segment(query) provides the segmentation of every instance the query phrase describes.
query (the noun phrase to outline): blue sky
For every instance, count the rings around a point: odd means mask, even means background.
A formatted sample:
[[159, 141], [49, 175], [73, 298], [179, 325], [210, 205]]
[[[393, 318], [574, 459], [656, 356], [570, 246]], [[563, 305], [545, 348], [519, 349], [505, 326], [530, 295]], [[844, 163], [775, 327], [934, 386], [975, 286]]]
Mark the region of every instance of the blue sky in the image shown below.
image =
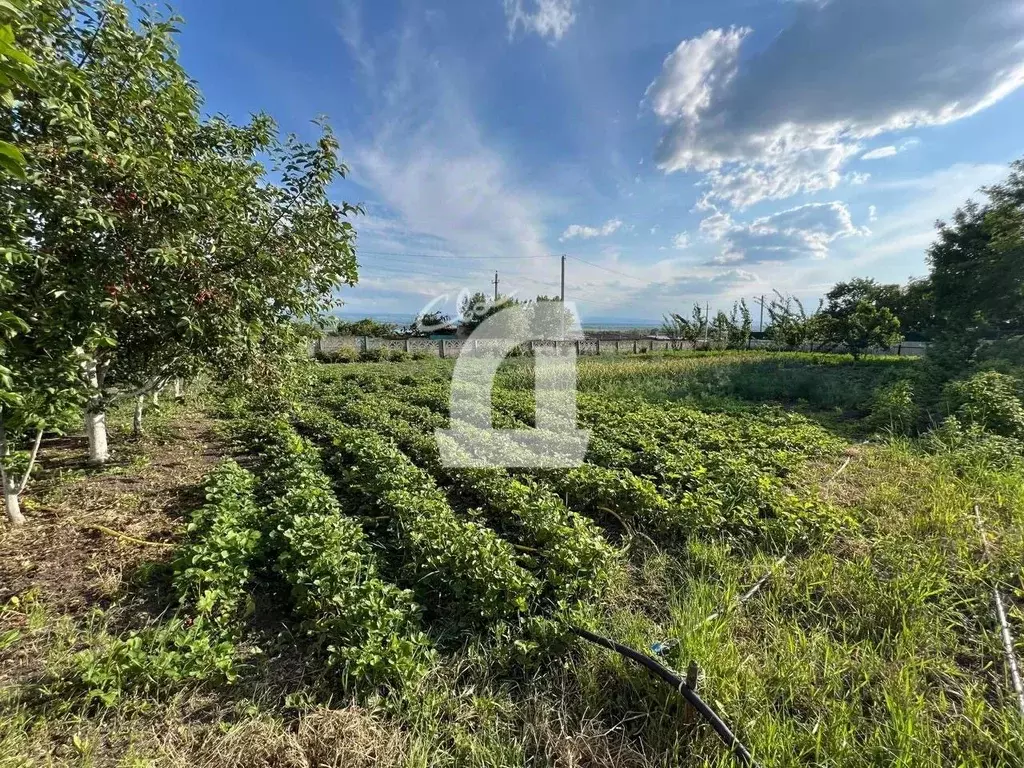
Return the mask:
[[860, 275], [897, 282], [927, 273], [925, 255], [935, 224], [980, 187], [1004, 177], [1008, 163], [1024, 154], [1024, 5], [1014, 0], [630, 0], [332, 0], [252, 1], [180, 0], [175, 5], [186, 21], [180, 40], [184, 64], [203, 89], [208, 111], [240, 119], [265, 109], [288, 131], [311, 136], [310, 118], [326, 113], [338, 134], [351, 175], [334, 190], [338, 198], [365, 205], [367, 215], [357, 219], [360, 284], [341, 293], [347, 314], [415, 313], [430, 304], [450, 311], [461, 291], [489, 290], [496, 269], [501, 289], [525, 297], [559, 293], [557, 254], [567, 253], [567, 298], [576, 301], [584, 322], [608, 318], [659, 319], [666, 311], [687, 311], [694, 301], [725, 309], [736, 299], [780, 290], [813, 302], [838, 280]]

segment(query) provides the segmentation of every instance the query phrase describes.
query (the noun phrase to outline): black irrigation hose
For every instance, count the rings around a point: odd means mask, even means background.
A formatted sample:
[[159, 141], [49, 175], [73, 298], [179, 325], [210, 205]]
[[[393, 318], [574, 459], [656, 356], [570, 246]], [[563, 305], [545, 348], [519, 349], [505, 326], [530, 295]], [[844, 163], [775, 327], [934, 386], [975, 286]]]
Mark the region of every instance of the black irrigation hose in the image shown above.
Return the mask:
[[745, 766], [756, 766], [751, 754], [732, 732], [726, 724], [700, 697], [685, 681], [650, 657], [628, 647], [578, 627], [570, 627], [571, 631], [588, 641], [614, 651], [642, 665], [652, 674], [675, 688], [712, 726], [725, 745], [731, 749], [738, 762]]

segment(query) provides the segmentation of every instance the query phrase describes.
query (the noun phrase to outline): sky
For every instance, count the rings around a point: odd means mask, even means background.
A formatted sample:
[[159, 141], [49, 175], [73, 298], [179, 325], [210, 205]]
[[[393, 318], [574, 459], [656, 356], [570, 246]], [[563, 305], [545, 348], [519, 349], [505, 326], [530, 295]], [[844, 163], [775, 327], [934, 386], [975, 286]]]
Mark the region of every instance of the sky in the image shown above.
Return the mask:
[[814, 304], [833, 284], [858, 275], [896, 283], [927, 274], [926, 252], [936, 225], [982, 187], [1006, 177], [1008, 163], [1024, 155], [1024, 6], [1017, 0], [307, 0], [233, 2], [177, 0], [175, 7], [185, 20], [179, 41], [183, 63], [204, 93], [206, 110], [241, 122], [260, 110], [273, 115], [283, 131], [314, 138], [313, 117], [326, 114], [338, 136], [349, 174], [331, 194], [365, 209], [356, 224], [359, 284], [339, 291], [347, 315], [415, 314], [431, 308], [454, 314], [460, 294], [492, 290], [496, 270], [501, 294], [558, 296], [560, 256], [566, 254], [566, 299], [575, 301], [584, 323], [626, 318], [658, 321], [667, 311], [687, 314], [695, 301], [728, 311], [734, 302], [780, 291]]

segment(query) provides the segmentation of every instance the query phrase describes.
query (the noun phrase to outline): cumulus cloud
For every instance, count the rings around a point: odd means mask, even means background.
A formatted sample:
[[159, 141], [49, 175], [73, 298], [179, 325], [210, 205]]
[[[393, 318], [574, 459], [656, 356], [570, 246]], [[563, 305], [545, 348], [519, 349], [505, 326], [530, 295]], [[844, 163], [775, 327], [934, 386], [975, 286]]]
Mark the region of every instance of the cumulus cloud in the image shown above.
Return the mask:
[[610, 219], [599, 227], [594, 227], [582, 225], [574, 224], [568, 226], [559, 239], [563, 241], [575, 238], [589, 239], [599, 237], [604, 237], [609, 236], [622, 227], [623, 221], [616, 219]]
[[713, 261], [717, 263], [744, 262], [750, 263], [788, 261], [803, 258], [821, 259], [828, 255], [831, 244], [838, 239], [869, 234], [868, 230], [854, 226], [848, 207], [840, 202], [807, 204], [758, 218], [747, 224], [735, 222], [728, 213], [717, 212], [700, 223], [700, 231], [705, 238], [721, 244], [721, 252]]
[[514, 35], [518, 27], [522, 27], [525, 32], [533, 32], [544, 38], [550, 38], [555, 41], [560, 40], [575, 21], [574, 0], [504, 0], [504, 8], [510, 36]]
[[698, 37], [685, 40], [665, 59], [660, 73], [648, 88], [644, 100], [666, 127], [655, 154], [663, 171], [697, 171], [705, 174], [706, 206], [718, 200], [741, 209], [759, 201], [833, 188], [844, 178], [842, 167], [862, 151], [861, 141], [889, 132], [953, 122], [985, 109], [1024, 84], [1024, 7], [1016, 0], [833, 0], [823, 3], [799, 3], [793, 22], [761, 51], [741, 61], [740, 52], [750, 32], [749, 28], [711, 29]]

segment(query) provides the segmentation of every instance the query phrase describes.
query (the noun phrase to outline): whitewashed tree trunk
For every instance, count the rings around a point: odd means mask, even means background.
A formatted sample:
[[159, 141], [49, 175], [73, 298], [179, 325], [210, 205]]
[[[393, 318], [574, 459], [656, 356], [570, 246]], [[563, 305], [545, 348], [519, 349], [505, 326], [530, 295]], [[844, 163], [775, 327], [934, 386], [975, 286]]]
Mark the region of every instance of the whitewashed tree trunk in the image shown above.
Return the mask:
[[184, 397], [183, 382], [181, 378], [174, 378], [174, 396], [175, 400], [179, 400]]
[[87, 411], [85, 415], [85, 430], [88, 438], [89, 464], [105, 464], [109, 457], [105, 417], [105, 413], [101, 411], [91, 412]]
[[139, 394], [136, 398], [133, 420], [133, 435], [139, 437], [143, 435], [143, 414], [145, 398], [144, 395]]
[[3, 499], [8, 519], [11, 525], [18, 526], [25, 523], [25, 519], [21, 512], [19, 496], [19, 485], [14, 477], [4, 472], [0, 471], [3, 488]]
[[7, 438], [2, 412], [0, 412], [0, 488], [9, 522], [14, 526], [25, 524], [25, 519], [21, 512], [19, 496], [26, 486], [33, 467], [42, 437], [42, 429], [38, 430], [25, 473], [21, 479], [7, 471], [4, 465], [6, 459], [10, 452], [10, 448]]
[[91, 401], [87, 404], [85, 409], [84, 426], [88, 441], [89, 455], [89, 463], [95, 465], [104, 464], [109, 458], [105, 417], [102, 397], [105, 374], [105, 365], [101, 365], [97, 361], [93, 360], [86, 365], [86, 377], [94, 392]]
[[154, 388], [151, 393], [151, 401], [153, 406], [156, 407], [159, 405], [159, 388]]

